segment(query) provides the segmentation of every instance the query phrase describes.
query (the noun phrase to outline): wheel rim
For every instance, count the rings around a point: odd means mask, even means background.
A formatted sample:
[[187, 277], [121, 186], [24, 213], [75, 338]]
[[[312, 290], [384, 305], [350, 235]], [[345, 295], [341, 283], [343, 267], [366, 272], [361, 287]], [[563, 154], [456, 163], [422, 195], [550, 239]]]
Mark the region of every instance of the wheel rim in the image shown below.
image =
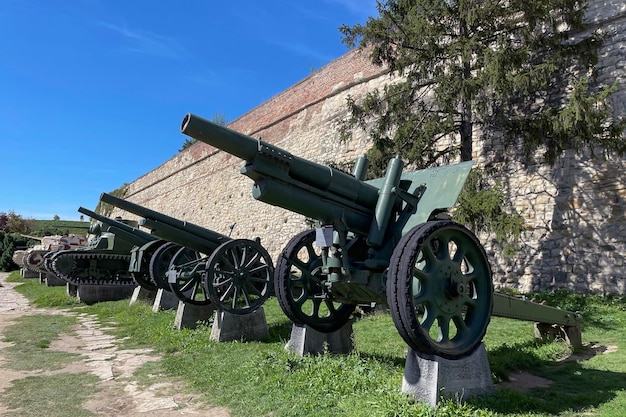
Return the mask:
[[168, 278], [169, 286], [172, 292], [183, 302], [196, 305], [209, 305], [211, 301], [206, 292], [204, 286], [205, 275], [204, 271], [204, 267], [200, 268], [204, 260], [199, 252], [183, 247], [178, 250], [171, 261], [168, 274], [175, 273], [175, 279]]
[[327, 291], [325, 283], [326, 279], [322, 272], [322, 260], [320, 250], [314, 246], [315, 236], [315, 230], [309, 230], [301, 233], [293, 238], [283, 251], [277, 263], [277, 269], [275, 286], [279, 303], [287, 316], [296, 324], [307, 325], [321, 332], [329, 332], [337, 330], [346, 324], [355, 308], [355, 305], [341, 303], [333, 301], [331, 293]]
[[170, 292], [170, 288], [168, 283], [166, 274], [169, 268], [170, 263], [172, 259], [181, 246], [171, 241], [160, 246], [151, 256], [149, 264], [149, 273], [151, 280], [160, 288]]
[[399, 287], [398, 298], [401, 323], [396, 324], [408, 344], [415, 349], [448, 357], [459, 357], [471, 353], [484, 336], [491, 315], [493, 286], [490, 268], [483, 248], [473, 234], [462, 226], [448, 221], [443, 221], [419, 228], [410, 238], [405, 241], [404, 256], [397, 265], [392, 261], [394, 270], [391, 274], [398, 274], [394, 280]]
[[259, 308], [269, 297], [273, 292], [273, 278], [274, 270], [271, 258], [265, 249], [254, 241], [243, 239], [229, 241], [221, 245], [212, 253], [207, 262], [205, 286], [211, 300], [222, 310], [235, 314], [248, 314]]

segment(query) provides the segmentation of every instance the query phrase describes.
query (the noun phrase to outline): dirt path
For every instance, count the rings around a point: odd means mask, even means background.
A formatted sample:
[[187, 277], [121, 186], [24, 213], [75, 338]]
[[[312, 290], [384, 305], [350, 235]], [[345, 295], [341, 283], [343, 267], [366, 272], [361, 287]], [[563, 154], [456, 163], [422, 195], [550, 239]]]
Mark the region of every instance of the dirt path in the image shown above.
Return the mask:
[[[220, 407], [212, 407], [202, 404], [198, 396], [176, 390], [177, 384], [160, 379], [158, 384], [141, 388], [133, 378], [134, 372], [142, 365], [149, 361], [155, 361], [160, 358], [149, 350], [122, 350], [118, 348], [114, 337], [105, 334], [104, 330], [94, 318], [84, 314], [72, 313], [56, 310], [37, 309], [29, 305], [28, 300], [12, 289], [16, 285], [5, 281], [9, 274], [0, 271], [0, 392], [11, 386], [13, 381], [35, 375], [46, 375], [50, 371], [17, 371], [6, 369], [3, 365], [7, 362], [2, 350], [11, 344], [2, 341], [5, 329], [13, 324], [18, 317], [25, 315], [48, 314], [74, 314], [78, 319], [79, 323], [75, 329], [75, 336], [64, 335], [52, 342], [49, 348], [53, 350], [81, 354], [80, 359], [55, 373], [78, 373], [88, 371], [99, 377], [99, 391], [82, 406], [97, 415], [125, 417], [136, 416], [164, 417], [168, 416], [187, 415], [213, 417], [229, 417], [228, 410]], [[0, 402], [0, 416], [9, 416], [13, 413]]]

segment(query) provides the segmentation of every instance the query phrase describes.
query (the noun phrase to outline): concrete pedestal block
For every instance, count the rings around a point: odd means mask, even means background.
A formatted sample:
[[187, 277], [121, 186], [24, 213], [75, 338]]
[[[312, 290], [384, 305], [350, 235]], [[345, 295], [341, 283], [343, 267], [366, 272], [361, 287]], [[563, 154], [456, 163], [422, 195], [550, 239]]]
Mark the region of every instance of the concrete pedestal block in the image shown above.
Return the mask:
[[45, 279], [45, 284], [50, 287], [57, 286], [65, 286], [68, 282], [58, 277], [54, 274], [46, 271], [44, 281]]
[[113, 286], [101, 285], [79, 285], [77, 289], [77, 297], [79, 301], [88, 305], [94, 304], [98, 302], [109, 301], [115, 301], [125, 299], [131, 297], [134, 287], [122, 285]]
[[134, 289], [129, 305], [132, 305], [139, 301], [143, 301], [150, 304], [154, 304], [155, 298], [156, 300], [157, 290], [152, 290], [144, 288], [140, 286], [138, 286]]
[[261, 307], [254, 311], [245, 315], [237, 315], [223, 311], [217, 311], [215, 319], [213, 323], [210, 340], [215, 341], [222, 342], [238, 340], [261, 340], [269, 337], [269, 330], [263, 308]]
[[78, 288], [79, 287], [75, 285], [68, 282], [66, 284], [66, 291], [68, 296], [73, 297], [77, 297]]
[[203, 305], [197, 305], [186, 303], [179, 301], [174, 324], [176, 329], [180, 330], [184, 328], [191, 329], [195, 329], [198, 325], [200, 323], [208, 324], [215, 310], [215, 306], [213, 304]]
[[178, 297], [172, 292], [160, 288], [157, 291], [152, 310], [156, 313], [160, 310], [170, 310], [177, 309], [179, 301]]
[[20, 274], [22, 278], [39, 278], [39, 273], [26, 268], [22, 268], [20, 271]]
[[481, 343], [471, 355], [458, 359], [452, 360], [443, 358], [433, 355], [429, 355], [409, 349], [406, 360], [405, 369], [402, 385], [402, 392], [414, 396], [416, 400], [422, 400], [433, 407], [437, 405], [441, 397], [445, 397], [463, 400], [471, 397], [488, 393], [493, 391], [493, 385], [485, 345]]
[[352, 321], [350, 321], [337, 331], [326, 333], [320, 332], [305, 325], [292, 324], [292, 330], [289, 342], [286, 344], [285, 349], [302, 356], [306, 354], [318, 355], [326, 351], [333, 353], [347, 354], [354, 349], [353, 336]]
[[40, 284], [45, 284], [46, 282], [46, 273], [44, 272], [39, 272], [39, 280]]

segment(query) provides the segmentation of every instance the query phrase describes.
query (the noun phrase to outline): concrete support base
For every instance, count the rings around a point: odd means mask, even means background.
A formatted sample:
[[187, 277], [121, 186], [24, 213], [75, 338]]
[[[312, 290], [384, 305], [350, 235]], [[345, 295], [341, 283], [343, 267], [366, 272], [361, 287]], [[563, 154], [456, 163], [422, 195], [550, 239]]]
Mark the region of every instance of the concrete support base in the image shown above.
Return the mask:
[[68, 282], [58, 277], [54, 274], [49, 272], [46, 272], [44, 276], [45, 284], [50, 287], [59, 286], [65, 286]]
[[493, 391], [493, 385], [485, 345], [481, 343], [471, 355], [459, 359], [451, 360], [432, 355], [428, 355], [409, 349], [406, 360], [405, 369], [402, 385], [402, 392], [414, 396], [416, 400], [422, 400], [433, 407], [437, 405], [441, 397], [446, 397], [461, 400]]
[[177, 308], [180, 300], [178, 298], [174, 293], [161, 288], [157, 290], [157, 291], [152, 310], [156, 313], [160, 310], [172, 310]]
[[223, 311], [217, 311], [215, 319], [213, 323], [210, 340], [215, 341], [222, 342], [238, 340], [261, 340], [269, 337], [269, 330], [265, 316], [264, 309], [261, 307], [255, 311], [245, 315], [237, 315]]
[[95, 285], [79, 285], [77, 291], [77, 297], [79, 301], [88, 305], [94, 304], [98, 302], [109, 301], [115, 301], [129, 298], [132, 294], [134, 287], [122, 285], [117, 286]]
[[198, 305], [186, 303], [179, 301], [174, 324], [176, 329], [180, 330], [184, 328], [191, 329], [196, 329], [199, 323], [208, 324], [212, 316], [215, 311], [215, 307], [212, 303], [207, 305]]
[[66, 287], [67, 295], [71, 297], [77, 297], [78, 288], [79, 287], [75, 285], [68, 282], [67, 281]]
[[39, 273], [26, 268], [21, 268], [20, 271], [20, 276], [23, 278], [39, 278]]
[[129, 305], [133, 305], [139, 301], [143, 301], [150, 304], [154, 304], [155, 298], [156, 300], [157, 290], [151, 290], [144, 288], [140, 286], [136, 286], [131, 297]]
[[292, 330], [289, 342], [286, 344], [285, 349], [301, 356], [308, 354], [317, 355], [327, 351], [333, 353], [347, 354], [352, 351], [354, 347], [353, 340], [353, 335], [352, 322], [350, 321], [337, 331], [326, 333], [320, 332], [305, 325], [292, 324]]

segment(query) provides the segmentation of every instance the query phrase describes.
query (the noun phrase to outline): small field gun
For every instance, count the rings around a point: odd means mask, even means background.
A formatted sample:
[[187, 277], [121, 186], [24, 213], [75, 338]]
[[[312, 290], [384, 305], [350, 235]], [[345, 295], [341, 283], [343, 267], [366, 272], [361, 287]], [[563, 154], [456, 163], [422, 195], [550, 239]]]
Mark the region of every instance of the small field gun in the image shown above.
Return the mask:
[[389, 161], [385, 177], [364, 181], [368, 161], [363, 157], [356, 161], [352, 174], [306, 160], [268, 143], [245, 135], [192, 114], [187, 114], [182, 121], [181, 132], [246, 161], [240, 172], [253, 180], [252, 196], [257, 200], [301, 214], [315, 221], [316, 229], [303, 231], [290, 240], [276, 261], [275, 291], [282, 309], [295, 324], [307, 325], [321, 332], [335, 331], [346, 323], [358, 304], [388, 304], [396, 329], [413, 350], [455, 359], [470, 354], [482, 340], [492, 314], [539, 321], [547, 315], [549, 324], [557, 315], [566, 325], [575, 326], [580, 320], [575, 314], [548, 307], [549, 313], [543, 314], [540, 305], [535, 305], [532, 314], [523, 314], [525, 302], [500, 294], [495, 304], [491, 270], [484, 248], [470, 230], [452, 221], [446, 213], [454, 206], [472, 166], [471, 162], [411, 172], [403, 172], [403, 162], [399, 156]]
[[170, 242], [170, 246], [161, 247], [152, 256], [151, 264], [160, 263], [168, 263], [167, 281], [171, 290], [184, 302], [201, 305], [213, 302], [219, 309], [236, 314], [248, 314], [260, 307], [273, 292], [273, 279], [274, 267], [270, 256], [258, 240], [234, 239], [203, 227], [171, 217], [103, 192], [99, 200], [141, 217], [141, 225], [151, 230], [155, 236]]

